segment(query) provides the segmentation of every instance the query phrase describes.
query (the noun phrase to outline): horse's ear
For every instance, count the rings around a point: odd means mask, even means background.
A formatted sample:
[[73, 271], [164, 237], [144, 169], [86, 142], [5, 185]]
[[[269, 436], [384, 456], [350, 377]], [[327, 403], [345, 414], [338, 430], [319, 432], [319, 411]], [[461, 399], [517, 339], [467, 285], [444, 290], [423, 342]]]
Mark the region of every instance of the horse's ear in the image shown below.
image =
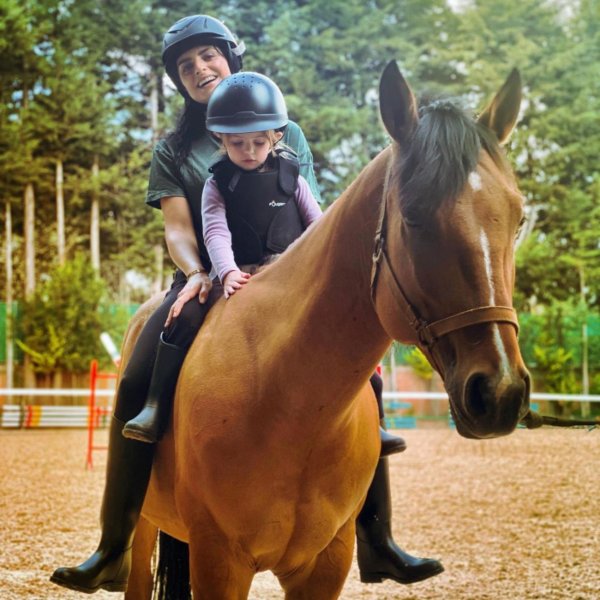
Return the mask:
[[418, 121], [416, 100], [408, 84], [401, 73], [396, 62], [392, 60], [387, 65], [382, 74], [379, 87], [379, 93], [380, 111], [385, 128], [391, 137], [401, 145], [407, 141]]
[[522, 84], [519, 72], [515, 67], [492, 101], [479, 117], [478, 122], [486, 126], [490, 129], [495, 132], [500, 144], [504, 144], [508, 139], [515, 126], [519, 113], [522, 97]]

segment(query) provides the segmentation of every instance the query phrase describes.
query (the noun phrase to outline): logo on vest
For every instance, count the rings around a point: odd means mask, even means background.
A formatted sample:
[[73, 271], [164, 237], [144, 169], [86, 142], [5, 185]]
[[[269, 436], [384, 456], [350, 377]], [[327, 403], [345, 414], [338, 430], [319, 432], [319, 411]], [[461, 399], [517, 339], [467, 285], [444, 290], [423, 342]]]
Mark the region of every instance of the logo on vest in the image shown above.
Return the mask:
[[285, 205], [285, 202], [277, 202], [273, 200], [269, 203], [270, 208], [271, 207], [280, 207]]

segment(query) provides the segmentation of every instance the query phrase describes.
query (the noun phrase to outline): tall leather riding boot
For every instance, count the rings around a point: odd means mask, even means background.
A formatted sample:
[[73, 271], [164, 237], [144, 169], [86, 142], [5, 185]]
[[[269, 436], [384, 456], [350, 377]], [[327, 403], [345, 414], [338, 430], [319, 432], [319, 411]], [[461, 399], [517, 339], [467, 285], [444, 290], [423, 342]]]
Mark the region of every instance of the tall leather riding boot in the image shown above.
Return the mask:
[[381, 444], [380, 457], [386, 457], [398, 453], [403, 452], [407, 447], [405, 440], [403, 438], [395, 436], [386, 431], [384, 419], [380, 420], [380, 432]]
[[380, 459], [364, 505], [356, 521], [357, 541], [357, 559], [361, 581], [365, 583], [375, 583], [390, 579], [402, 584], [409, 584], [427, 579], [444, 571], [442, 564], [435, 559], [414, 557], [403, 551], [394, 541], [391, 532], [391, 502], [388, 463], [387, 459]]
[[154, 447], [125, 439], [122, 435], [123, 422], [113, 417], [111, 423], [106, 480], [101, 512], [102, 535], [97, 550], [83, 563], [76, 567], [63, 567], [56, 569], [50, 579], [54, 583], [73, 590], [88, 593], [92, 593], [102, 589], [109, 591], [120, 592], [126, 591], [131, 565], [131, 549], [135, 530], [144, 500], [152, 466]]
[[123, 435], [128, 438], [148, 443], [154, 443], [160, 440], [166, 429], [171, 412], [172, 402], [179, 373], [188, 349], [165, 342], [161, 334], [150, 382], [147, 399], [143, 408], [137, 416], [127, 422], [123, 430]]
[[402, 452], [407, 449], [406, 443], [404, 439], [393, 435], [386, 431], [385, 426], [383, 399], [383, 380], [379, 374], [375, 371], [369, 380], [377, 401], [380, 420], [380, 430], [381, 446], [380, 457], [385, 457], [394, 454]]

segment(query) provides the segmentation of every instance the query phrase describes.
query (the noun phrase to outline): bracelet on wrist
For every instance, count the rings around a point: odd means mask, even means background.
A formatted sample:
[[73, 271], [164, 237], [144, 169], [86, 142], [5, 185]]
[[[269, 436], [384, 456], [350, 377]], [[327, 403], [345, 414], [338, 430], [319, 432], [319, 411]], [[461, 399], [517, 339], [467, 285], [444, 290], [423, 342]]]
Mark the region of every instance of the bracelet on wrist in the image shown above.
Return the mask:
[[192, 276], [196, 274], [203, 273], [204, 271], [205, 270], [201, 268], [197, 268], [195, 269], [194, 269], [187, 274], [186, 277], [188, 279]]

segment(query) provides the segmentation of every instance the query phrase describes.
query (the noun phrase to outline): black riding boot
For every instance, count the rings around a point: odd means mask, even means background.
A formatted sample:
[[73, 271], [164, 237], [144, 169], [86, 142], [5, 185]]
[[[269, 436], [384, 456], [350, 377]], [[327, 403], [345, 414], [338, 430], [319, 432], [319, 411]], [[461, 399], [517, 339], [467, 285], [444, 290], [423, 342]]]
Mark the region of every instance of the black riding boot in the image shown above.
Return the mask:
[[113, 417], [111, 425], [106, 480], [101, 513], [102, 536], [98, 547], [87, 561], [76, 567], [63, 567], [56, 569], [50, 579], [54, 583], [80, 592], [93, 593], [100, 589], [117, 592], [126, 591], [131, 564], [131, 548], [134, 534], [146, 492], [152, 466], [154, 447], [125, 439], [122, 435], [123, 422]]
[[376, 371], [370, 378], [370, 383], [374, 392], [377, 401], [380, 420], [380, 430], [381, 446], [380, 457], [385, 457], [397, 453], [403, 452], [407, 447], [404, 439], [399, 437], [394, 436], [386, 431], [384, 418], [383, 395], [383, 380]]
[[144, 407], [136, 417], [128, 421], [123, 430], [123, 435], [128, 438], [148, 443], [155, 443], [161, 438], [167, 426], [170, 416], [173, 397], [179, 373], [188, 349], [165, 342], [161, 334], [146, 401]]
[[434, 559], [414, 557], [403, 551], [394, 541], [391, 532], [391, 502], [388, 465], [387, 459], [380, 459], [364, 505], [356, 521], [357, 541], [357, 558], [361, 581], [365, 583], [377, 583], [389, 578], [401, 584], [418, 582], [443, 572], [444, 568], [440, 562]]
[[388, 433], [384, 427], [384, 420], [381, 420], [380, 431], [381, 444], [380, 457], [385, 457], [394, 454], [402, 452], [407, 449], [406, 443], [404, 439]]

